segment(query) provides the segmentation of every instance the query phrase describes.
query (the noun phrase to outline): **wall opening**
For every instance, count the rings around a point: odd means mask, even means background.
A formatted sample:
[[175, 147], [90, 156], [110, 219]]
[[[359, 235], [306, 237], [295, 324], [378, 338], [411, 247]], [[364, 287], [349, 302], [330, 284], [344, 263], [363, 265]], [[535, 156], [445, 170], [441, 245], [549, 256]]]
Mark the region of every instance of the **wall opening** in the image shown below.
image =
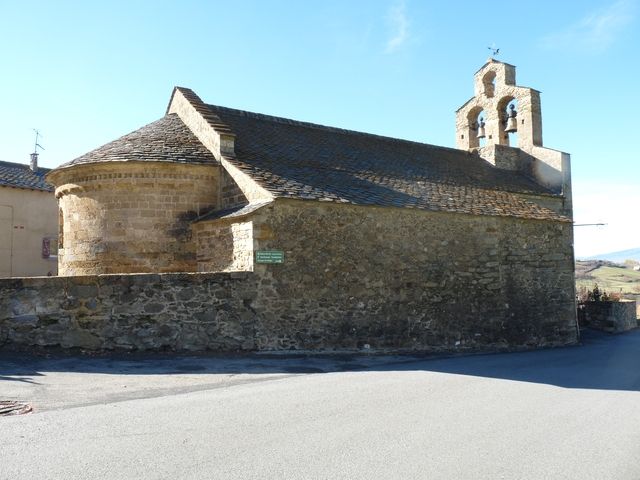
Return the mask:
[[483, 92], [485, 96], [490, 98], [494, 96], [495, 92], [495, 85], [496, 73], [493, 71], [489, 71], [484, 75], [482, 79], [484, 90]]
[[519, 142], [518, 131], [507, 131], [509, 128], [515, 126], [517, 129], [521, 121], [518, 117], [518, 100], [511, 96], [507, 96], [502, 98], [498, 104], [499, 134], [499, 144], [515, 147], [519, 147]]
[[485, 136], [486, 134], [486, 115], [484, 115], [484, 110], [480, 107], [475, 107], [469, 111], [467, 118], [468, 129], [467, 130], [467, 134], [469, 141], [469, 148], [476, 148], [485, 146], [486, 138], [481, 138], [477, 136], [481, 133], [481, 126], [485, 124]]

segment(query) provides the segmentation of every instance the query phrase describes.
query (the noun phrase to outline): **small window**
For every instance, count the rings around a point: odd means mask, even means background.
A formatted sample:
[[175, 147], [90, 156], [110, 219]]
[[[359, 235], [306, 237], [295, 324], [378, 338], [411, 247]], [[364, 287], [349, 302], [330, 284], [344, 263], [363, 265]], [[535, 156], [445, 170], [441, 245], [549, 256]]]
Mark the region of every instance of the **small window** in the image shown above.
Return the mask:
[[59, 217], [58, 244], [58, 249], [60, 249], [64, 248], [64, 216], [63, 211], [60, 207], [59, 212]]

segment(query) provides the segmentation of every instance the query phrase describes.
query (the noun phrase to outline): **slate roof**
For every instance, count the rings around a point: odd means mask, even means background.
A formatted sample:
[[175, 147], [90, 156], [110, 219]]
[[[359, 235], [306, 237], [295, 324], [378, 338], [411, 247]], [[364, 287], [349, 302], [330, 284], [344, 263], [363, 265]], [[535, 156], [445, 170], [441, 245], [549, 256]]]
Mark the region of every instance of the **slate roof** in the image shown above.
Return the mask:
[[58, 167], [62, 168], [82, 164], [105, 162], [140, 161], [154, 161], [197, 164], [217, 163], [213, 155], [196, 137], [176, 114], [169, 114], [164, 117], [118, 139], [100, 147]]
[[32, 171], [29, 165], [0, 161], [0, 186], [19, 188], [52, 192], [55, 188], [44, 180], [45, 175], [51, 170], [47, 168], [38, 168], [36, 172]]
[[465, 151], [351, 131], [210, 105], [209, 110], [235, 133], [235, 158], [228, 159], [276, 197], [338, 202], [362, 205], [376, 205], [484, 215], [509, 216], [570, 221], [550, 210], [523, 199], [513, 193], [550, 196], [555, 194], [521, 174], [496, 168], [476, 155]]

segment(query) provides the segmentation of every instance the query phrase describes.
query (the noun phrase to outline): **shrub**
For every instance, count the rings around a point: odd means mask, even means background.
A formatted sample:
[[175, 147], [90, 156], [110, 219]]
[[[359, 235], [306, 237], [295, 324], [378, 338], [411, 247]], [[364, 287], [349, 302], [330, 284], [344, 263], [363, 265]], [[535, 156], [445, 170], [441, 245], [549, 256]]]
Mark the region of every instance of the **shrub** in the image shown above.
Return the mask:
[[614, 292], [608, 293], [605, 291], [601, 291], [597, 283], [594, 286], [593, 290], [588, 290], [586, 287], [582, 286], [578, 289], [577, 295], [577, 299], [579, 303], [591, 302], [601, 302], [599, 301], [608, 302], [618, 302], [622, 299], [622, 294]]

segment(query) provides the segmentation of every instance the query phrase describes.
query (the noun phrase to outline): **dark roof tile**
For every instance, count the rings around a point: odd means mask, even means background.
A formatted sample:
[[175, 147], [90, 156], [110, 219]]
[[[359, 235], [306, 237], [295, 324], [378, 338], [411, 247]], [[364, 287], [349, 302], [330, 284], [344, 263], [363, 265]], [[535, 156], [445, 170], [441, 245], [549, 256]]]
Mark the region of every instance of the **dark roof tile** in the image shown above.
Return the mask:
[[200, 164], [205, 163], [217, 163], [214, 157], [188, 128], [176, 114], [169, 114], [158, 120], [58, 167], [62, 168], [80, 164], [104, 162], [135, 161], [153, 161]]
[[32, 171], [29, 165], [0, 161], [0, 186], [4, 186], [44, 191], [53, 191], [54, 187], [46, 182], [44, 177], [51, 169], [45, 168], [38, 168], [36, 172]]
[[524, 199], [516, 193], [550, 196], [554, 193], [521, 174], [496, 168], [478, 156], [465, 151], [318, 125], [210, 105], [209, 109], [236, 134], [235, 157], [228, 159], [277, 197], [320, 200], [355, 204], [418, 208], [427, 210], [569, 221], [552, 211]]

